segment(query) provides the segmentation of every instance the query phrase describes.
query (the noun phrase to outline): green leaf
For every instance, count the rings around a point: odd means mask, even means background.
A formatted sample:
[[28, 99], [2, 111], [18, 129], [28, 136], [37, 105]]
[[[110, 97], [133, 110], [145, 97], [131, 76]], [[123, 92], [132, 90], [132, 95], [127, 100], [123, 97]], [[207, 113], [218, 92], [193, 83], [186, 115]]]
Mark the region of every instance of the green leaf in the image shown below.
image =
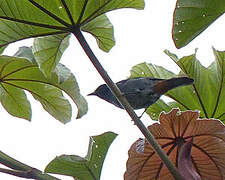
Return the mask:
[[[188, 95], [184, 96], [190, 101], [187, 101], [186, 105], [192, 109], [194, 110], [196, 109], [201, 111], [201, 117], [211, 118], [215, 117], [214, 107], [216, 106], [217, 93], [219, 92], [219, 88], [218, 87], [221, 83], [217, 76], [219, 75], [217, 69], [218, 67], [215, 66], [215, 62], [213, 63], [207, 68], [202, 65], [196, 57], [196, 54], [192, 54], [194, 55], [187, 56], [180, 59], [173, 59], [174, 62], [180, 67], [182, 71], [190, 77], [194, 79], [195, 82], [193, 88], [194, 86], [194, 94], [192, 97], [191, 94], [187, 96]], [[167, 53], [170, 57], [171, 53], [168, 52]]]
[[7, 45], [5, 46], [0, 47], [0, 54], [3, 54], [4, 51], [7, 47]]
[[174, 11], [173, 20], [173, 27], [172, 34], [173, 40], [177, 48], [179, 48], [183, 47], [193, 40], [196, 37], [202, 32], [219, 17], [225, 12], [225, 1], [223, 0], [216, 0], [212, 1], [206, 0], [177, 0], [176, 7]]
[[70, 121], [72, 113], [71, 112], [72, 109], [70, 104], [68, 100], [66, 99], [65, 98], [60, 90], [53, 86], [49, 86], [45, 84], [40, 84], [38, 85], [39, 87], [37, 88], [37, 84], [33, 85], [33, 83], [29, 84], [28, 84], [32, 94], [34, 98], [40, 102], [45, 110], [50, 114], [56, 119], [65, 124], [66, 123]]
[[107, 52], [115, 45], [114, 32], [112, 24], [111, 24], [106, 15], [103, 14], [103, 15], [97, 17], [93, 20], [86, 24], [82, 27], [82, 30], [91, 34], [94, 36], [100, 49], [101, 49]]
[[[157, 119], [161, 111], [169, 112], [173, 108], [178, 107], [182, 110], [200, 110], [201, 118], [215, 118], [220, 120], [225, 121], [225, 110], [224, 106], [225, 98], [225, 51], [218, 51], [214, 49], [213, 50], [215, 57], [215, 61], [210, 64], [210, 66], [206, 67], [203, 66], [196, 57], [196, 53], [192, 55], [183, 57], [179, 59], [176, 55], [169, 52], [170, 51], [165, 51], [168, 56], [180, 67], [181, 71], [178, 75], [185, 75], [194, 79], [194, 83], [193, 86], [187, 86], [176, 88], [166, 93], [166, 97], [167, 96], [174, 100], [172, 102], [166, 103], [160, 100], [148, 108], [147, 112], [153, 119]], [[162, 67], [154, 66], [150, 64], [143, 63], [134, 67], [131, 72], [131, 76], [147, 76], [163, 78], [169, 78], [171, 75], [171, 73]], [[159, 77], [159, 72], [161, 73]]]
[[[91, 33], [97, 40], [101, 49], [108, 52], [112, 47], [114, 45], [113, 28], [111, 24], [104, 14], [112, 10], [123, 8], [129, 8], [144, 9], [144, 0], [97, 0], [93, 1], [79, 0], [53, 0], [49, 1], [43, 0], [0, 0], [0, 34], [1, 32], [0, 41], [0, 46], [4, 46], [8, 44], [19, 40], [33, 37], [55, 35], [66, 33], [74, 33], [85, 25], [84, 31]], [[93, 19], [94, 23], [90, 23]], [[104, 25], [108, 25], [105, 28]]]
[[[68, 68], [63, 65], [59, 63], [56, 67], [55, 71], [51, 73], [51, 77], [47, 78], [45, 77], [51, 84], [57, 87], [66, 93], [73, 101], [76, 105], [78, 109], [77, 118], [79, 118], [86, 114], [88, 109], [87, 103], [84, 97], [80, 94], [80, 90], [77, 82], [75, 77]], [[28, 47], [21, 47], [17, 53], [15, 54], [18, 55], [20, 57], [25, 57], [29, 59], [36, 65], [37, 64], [33, 54], [32, 51], [32, 49]], [[69, 105], [66, 109], [70, 109]], [[64, 109], [63, 107], [62, 110]]]
[[[19, 0], [21, 1], [13, 0], [7, 0], [9, 1], [0, 0], [0, 19], [1, 17], [0, 25], [0, 30], [1, 34], [0, 39], [0, 45], [3, 46], [16, 41], [23, 39], [32, 37], [48, 35], [61, 33], [66, 31], [62, 24], [53, 18], [52, 18], [47, 14], [43, 12], [38, 8], [33, 5], [30, 1], [26, 0]], [[56, 12], [62, 16], [59, 17], [65, 21], [70, 22], [66, 14], [61, 13], [59, 8], [59, 1], [55, 1], [53, 4], [51, 1], [51, 6], [53, 11], [58, 11]], [[49, 1], [45, 1], [46, 5], [50, 7]]]
[[[213, 48], [213, 50], [215, 57], [215, 62], [212, 63], [209, 68], [212, 72], [213, 76], [212, 74], [210, 78], [209, 76], [209, 80], [211, 85], [211, 92], [213, 96], [214, 94], [215, 99], [212, 98], [212, 99], [215, 103], [214, 104], [213, 111], [211, 117], [214, 117], [220, 119], [224, 121], [225, 119], [225, 111], [224, 107], [225, 93], [225, 78], [224, 80], [225, 74], [225, 51], [218, 51]], [[208, 87], [207, 85], [207, 89], [210, 89], [209, 85]], [[208, 98], [206, 97], [205, 97], [206, 99]]]
[[88, 107], [87, 103], [84, 97], [80, 94], [80, 90], [77, 82], [75, 77], [68, 68], [61, 64], [58, 64], [56, 68], [56, 74], [57, 74], [59, 79], [59, 83], [58, 85], [63, 91], [67, 93], [74, 102], [76, 105], [78, 109], [77, 117], [75, 118], [79, 118], [81, 117], [85, 114], [87, 113]]
[[130, 72], [131, 73], [131, 77], [129, 78], [142, 77], [148, 77], [163, 78], [167, 79], [176, 76], [173, 72], [166, 70], [164, 67], [151, 64], [151, 63], [143, 63], [133, 66]]
[[143, 9], [144, 7], [144, 1], [142, 0], [97, 0], [93, 1], [81, 0], [76, 0], [72, 1], [68, 0], [64, 0], [66, 3], [73, 17], [73, 19], [76, 24], [80, 24], [83, 25], [92, 20], [98, 16], [113, 10], [123, 8], [128, 8]]
[[49, 36], [39, 38], [35, 38], [34, 41], [33, 46], [33, 50], [34, 56], [41, 70], [45, 75], [47, 77], [51, 78], [52, 71], [53, 73], [55, 69], [60, 60], [63, 53], [65, 51], [69, 44], [69, 39], [70, 37], [68, 33], [67, 33], [65, 34], [64, 34]]
[[93, 136], [90, 138], [88, 152], [85, 158], [75, 155], [62, 155], [58, 157], [57, 157], [48, 164], [44, 172], [66, 175], [83, 180], [93, 180], [100, 179], [101, 172], [103, 163], [107, 153], [109, 147], [117, 135], [116, 134], [111, 132], [108, 132], [98, 136]]
[[[70, 103], [65, 98], [62, 94], [61, 90], [57, 86], [56, 84], [51, 84], [44, 76], [40, 71], [37, 65], [32, 64], [31, 62], [26, 59], [5, 56], [1, 56], [0, 58], [1, 86], [3, 87], [8, 86], [12, 89], [18, 88], [26, 90], [32, 94], [42, 105], [46, 111], [50, 113], [53, 117], [60, 121], [64, 123], [68, 122], [71, 118], [71, 110]], [[17, 96], [21, 95], [20, 99], [24, 99], [20, 92]], [[13, 105], [8, 97], [9, 104], [12, 106]], [[24, 103], [21, 103], [21, 108]], [[20, 108], [17, 108], [19, 112]], [[18, 101], [19, 102], [22, 100]]]
[[6, 83], [4, 83], [2, 82], [0, 86], [0, 99], [1, 103], [7, 112], [12, 115], [16, 117], [22, 118], [27, 120], [31, 120], [31, 106], [28, 100], [24, 91], [16, 87], [14, 87]]
[[36, 60], [35, 59], [31, 48], [30, 47], [22, 46], [23, 47], [19, 47], [18, 51], [12, 56], [25, 58], [27, 59], [31, 62], [35, 64], [36, 64]]
[[[22, 89], [27, 91], [31, 93], [42, 105], [45, 110], [58, 120], [63, 123], [67, 123], [71, 118], [71, 106], [68, 100], [62, 95], [62, 90], [73, 99], [77, 103], [81, 102], [82, 97], [79, 93], [78, 88], [73, 91], [68, 87], [76, 88], [74, 87], [78, 84], [75, 84], [74, 80], [69, 79], [74, 76], [71, 74], [66, 76], [61, 73], [61, 77], [68, 78], [59, 84], [57, 80], [52, 81], [47, 79], [40, 70], [37, 65], [30, 62], [29, 60], [22, 58], [4, 56], [0, 56], [0, 60], [1, 98], [1, 102], [8, 112], [14, 116], [21, 117], [26, 119], [30, 119], [30, 106]], [[86, 113], [87, 109], [86, 101], [84, 100], [83, 105], [79, 104], [79, 117]], [[55, 73], [54, 77], [58, 79]], [[86, 106], [82, 109], [82, 105]], [[28, 114], [25, 116], [26, 112]], [[78, 98], [78, 101], [75, 99]]]
[[175, 108], [179, 108], [181, 111], [185, 111], [186, 109], [186, 108], [182, 106], [182, 105], [177, 102], [173, 101], [174, 102], [167, 102], [167, 103], [165, 102], [161, 99], [159, 99], [159, 100], [148, 108], [146, 112], [151, 118], [152, 120], [156, 120], [156, 122], [159, 118], [159, 116], [163, 110], [165, 112], [170, 112], [171, 110]]

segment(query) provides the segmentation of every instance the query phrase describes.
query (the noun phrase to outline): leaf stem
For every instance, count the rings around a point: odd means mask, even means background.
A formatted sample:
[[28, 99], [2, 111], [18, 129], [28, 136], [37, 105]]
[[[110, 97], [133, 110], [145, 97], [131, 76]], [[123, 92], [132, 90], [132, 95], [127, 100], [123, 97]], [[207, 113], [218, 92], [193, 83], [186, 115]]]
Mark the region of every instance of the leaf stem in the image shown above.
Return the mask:
[[46, 174], [39, 170], [35, 168], [29, 166], [14, 159], [10, 157], [4, 153], [0, 151], [0, 163], [12, 169], [8, 169], [0, 168], [0, 172], [10, 174], [18, 177], [22, 177], [28, 179], [46, 180], [59, 180], [59, 179], [50, 175]]
[[145, 137], [147, 140], [151, 145], [155, 151], [159, 156], [163, 162], [167, 167], [173, 176], [176, 180], [182, 180], [183, 178], [177, 170], [177, 169], [174, 165], [170, 160], [163, 150], [154, 137], [145, 126], [134, 111], [133, 109], [128, 102], [114, 82], [111, 79], [95, 55], [92, 51], [83, 35], [80, 30], [80, 28], [76, 28], [73, 33], [79, 42], [88, 57], [98, 72], [106, 83], [113, 93], [117, 98], [127, 112], [131, 118]]

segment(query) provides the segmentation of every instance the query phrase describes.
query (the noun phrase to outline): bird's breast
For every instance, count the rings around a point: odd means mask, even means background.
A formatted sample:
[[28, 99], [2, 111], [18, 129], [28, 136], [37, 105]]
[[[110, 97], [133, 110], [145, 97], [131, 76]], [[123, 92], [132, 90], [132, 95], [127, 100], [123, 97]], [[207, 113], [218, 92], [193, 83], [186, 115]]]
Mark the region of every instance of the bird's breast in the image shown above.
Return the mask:
[[147, 108], [148, 107], [157, 101], [160, 97], [158, 94], [152, 93], [144, 94], [146, 93], [138, 93], [134, 94], [129, 94], [125, 95], [125, 96], [132, 107], [135, 109]]

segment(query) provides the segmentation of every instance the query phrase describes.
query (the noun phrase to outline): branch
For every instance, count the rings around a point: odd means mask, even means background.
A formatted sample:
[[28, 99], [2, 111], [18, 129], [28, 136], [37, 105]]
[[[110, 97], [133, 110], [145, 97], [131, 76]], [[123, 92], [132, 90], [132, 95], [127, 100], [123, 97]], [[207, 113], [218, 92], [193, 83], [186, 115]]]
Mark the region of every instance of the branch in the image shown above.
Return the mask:
[[29, 171], [20, 171], [12, 170], [8, 169], [0, 168], [0, 172], [8, 174], [19, 177], [29, 179], [35, 179], [36, 177], [34, 173], [32, 172], [35, 172], [31, 170]]
[[37, 169], [31, 167], [16, 160], [12, 158], [0, 151], [0, 163], [14, 170], [0, 168], [0, 172], [10, 174], [19, 177], [21, 177], [29, 179], [46, 180], [59, 180], [59, 179], [44, 173], [41, 171]]
[[163, 162], [167, 167], [173, 176], [176, 180], [182, 180], [183, 178], [180, 174], [177, 169], [174, 165], [170, 160], [156, 140], [152, 134], [148, 130], [139, 118], [130, 105], [127, 100], [122, 94], [118, 87], [116, 85], [111, 79], [92, 51], [82, 33], [81, 34], [80, 28], [77, 27], [74, 31], [73, 33], [79, 42], [86, 54], [87, 55], [94, 66], [103, 79], [121, 104], [142, 133], [151, 145], [155, 151], [159, 156]]

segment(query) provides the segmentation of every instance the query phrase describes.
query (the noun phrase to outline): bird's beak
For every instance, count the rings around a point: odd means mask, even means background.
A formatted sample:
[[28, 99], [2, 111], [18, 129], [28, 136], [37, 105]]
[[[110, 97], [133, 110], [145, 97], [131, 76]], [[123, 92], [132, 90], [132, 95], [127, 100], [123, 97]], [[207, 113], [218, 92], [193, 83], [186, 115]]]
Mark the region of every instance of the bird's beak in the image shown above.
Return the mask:
[[97, 94], [94, 92], [91, 93], [86, 96], [95, 95]]

